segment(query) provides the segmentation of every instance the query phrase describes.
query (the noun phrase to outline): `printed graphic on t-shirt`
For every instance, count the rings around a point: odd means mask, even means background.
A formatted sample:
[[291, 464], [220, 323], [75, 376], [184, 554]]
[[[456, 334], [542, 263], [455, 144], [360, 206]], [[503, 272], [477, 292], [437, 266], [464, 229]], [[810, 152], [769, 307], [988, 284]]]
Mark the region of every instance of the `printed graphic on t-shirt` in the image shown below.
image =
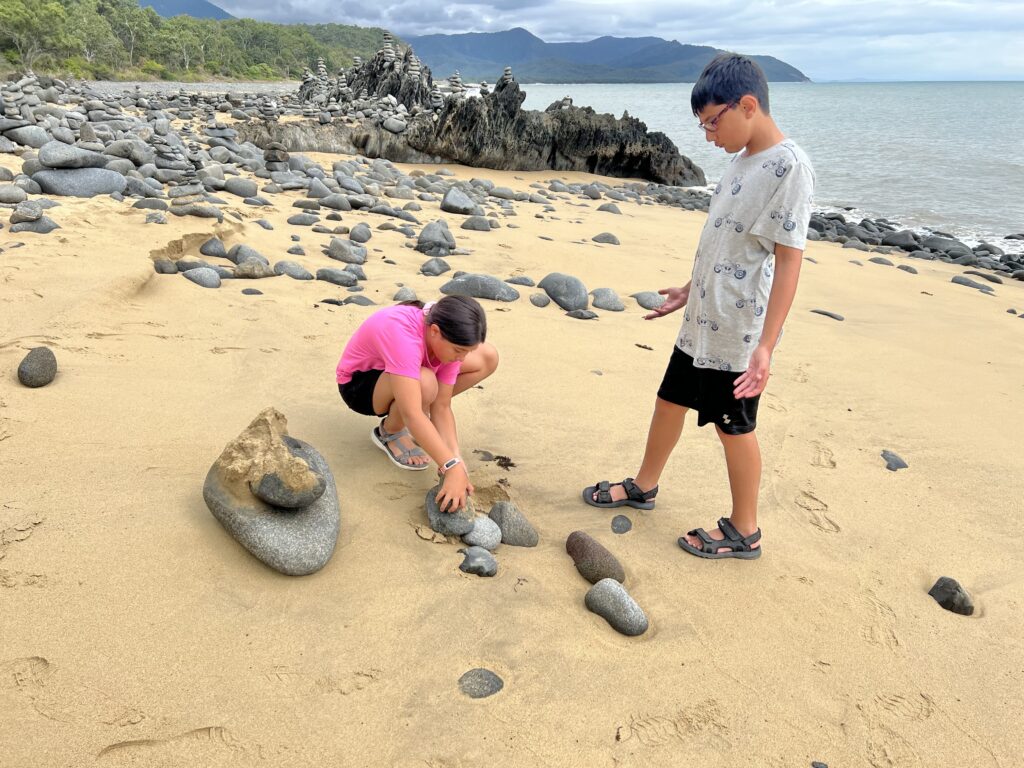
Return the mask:
[[691, 288], [676, 346], [693, 358], [697, 367], [743, 372], [761, 335], [774, 274], [775, 248], [779, 245], [804, 249], [814, 183], [814, 171], [805, 153], [789, 140], [750, 157], [736, 155], [714, 190], [694, 260]]

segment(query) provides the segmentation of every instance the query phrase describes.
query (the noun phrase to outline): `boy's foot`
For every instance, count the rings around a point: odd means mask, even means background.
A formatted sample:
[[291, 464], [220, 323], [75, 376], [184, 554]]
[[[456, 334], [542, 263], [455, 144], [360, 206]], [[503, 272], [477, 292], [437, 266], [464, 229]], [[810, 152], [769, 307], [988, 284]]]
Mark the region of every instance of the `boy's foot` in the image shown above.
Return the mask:
[[607, 481], [602, 481], [596, 485], [585, 488], [582, 495], [585, 502], [593, 506], [604, 508], [615, 508], [628, 505], [634, 508], [648, 510], [653, 509], [655, 505], [654, 500], [658, 491], [658, 485], [646, 490], [637, 485], [632, 477], [614, 484]]
[[[761, 556], [760, 542], [761, 534], [759, 527], [752, 530], [748, 528], [737, 529], [728, 518], [721, 518], [718, 522], [718, 527], [706, 532], [703, 528], [692, 530], [678, 540], [679, 546], [689, 553], [704, 558], [715, 559], [726, 558], [755, 559]], [[723, 546], [716, 546], [720, 541]]]
[[371, 435], [375, 444], [387, 453], [394, 464], [404, 469], [410, 469], [419, 470], [426, 469], [430, 459], [420, 447], [418, 447], [407, 429], [402, 429], [393, 433], [386, 431], [383, 420], [380, 425], [374, 429]]

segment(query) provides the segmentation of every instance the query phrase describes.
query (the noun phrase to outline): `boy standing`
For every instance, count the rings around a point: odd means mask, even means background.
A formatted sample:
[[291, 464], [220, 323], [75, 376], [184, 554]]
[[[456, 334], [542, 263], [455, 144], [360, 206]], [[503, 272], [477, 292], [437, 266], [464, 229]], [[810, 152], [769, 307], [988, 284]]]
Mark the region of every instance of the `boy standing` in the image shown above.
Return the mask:
[[761, 68], [747, 57], [722, 53], [707, 65], [691, 92], [691, 107], [707, 140], [735, 156], [713, 194], [695, 258], [691, 281], [682, 287], [661, 290], [667, 301], [644, 319], [658, 318], [685, 307], [682, 326], [658, 394], [640, 471], [618, 484], [604, 481], [583, 491], [584, 502], [602, 508], [626, 506], [653, 510], [659, 478], [679, 437], [689, 408], [698, 411], [698, 426], [714, 423], [725, 452], [732, 499], [731, 516], [721, 518], [715, 530], [694, 529], [678, 540], [685, 551], [703, 558], [758, 558], [761, 553], [756, 513], [762, 460], [754, 431], [759, 398], [767, 383], [772, 353], [795, 295], [809, 220], [815, 173], [806, 155], [782, 133], [770, 115], [767, 83]]

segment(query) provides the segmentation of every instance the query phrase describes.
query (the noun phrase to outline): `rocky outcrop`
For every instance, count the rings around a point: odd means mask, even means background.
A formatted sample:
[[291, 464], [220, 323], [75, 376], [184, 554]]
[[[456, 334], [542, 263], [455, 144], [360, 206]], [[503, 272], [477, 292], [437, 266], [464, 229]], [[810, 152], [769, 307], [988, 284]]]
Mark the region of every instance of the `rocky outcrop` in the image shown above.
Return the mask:
[[687, 186], [706, 184], [702, 170], [681, 154], [665, 134], [648, 131], [643, 121], [625, 115], [620, 119], [585, 108], [557, 104], [542, 112], [521, 109], [525, 94], [514, 79], [500, 81], [488, 96], [446, 99], [440, 113], [423, 112], [409, 121], [407, 130], [399, 135], [367, 122], [352, 126], [340, 124], [319, 125], [311, 121], [239, 125], [239, 136], [260, 146], [276, 141], [294, 151], [355, 152], [399, 162], [450, 162], [502, 170], [542, 170], [577, 171], [623, 178], [641, 178], [668, 185]]

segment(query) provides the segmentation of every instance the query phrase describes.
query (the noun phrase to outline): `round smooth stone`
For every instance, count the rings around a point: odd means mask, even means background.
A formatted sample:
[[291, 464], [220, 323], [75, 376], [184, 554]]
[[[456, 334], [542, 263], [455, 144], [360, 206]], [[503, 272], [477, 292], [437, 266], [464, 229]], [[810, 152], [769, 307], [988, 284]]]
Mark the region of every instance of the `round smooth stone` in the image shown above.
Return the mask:
[[614, 533], [619, 534], [623, 534], [631, 530], [632, 526], [632, 523], [630, 519], [624, 515], [619, 514], [614, 517], [611, 522], [611, 528]]
[[476, 668], [468, 671], [459, 678], [458, 684], [461, 691], [472, 699], [487, 698], [503, 689], [504, 683], [502, 679], [492, 671], [482, 668]]

